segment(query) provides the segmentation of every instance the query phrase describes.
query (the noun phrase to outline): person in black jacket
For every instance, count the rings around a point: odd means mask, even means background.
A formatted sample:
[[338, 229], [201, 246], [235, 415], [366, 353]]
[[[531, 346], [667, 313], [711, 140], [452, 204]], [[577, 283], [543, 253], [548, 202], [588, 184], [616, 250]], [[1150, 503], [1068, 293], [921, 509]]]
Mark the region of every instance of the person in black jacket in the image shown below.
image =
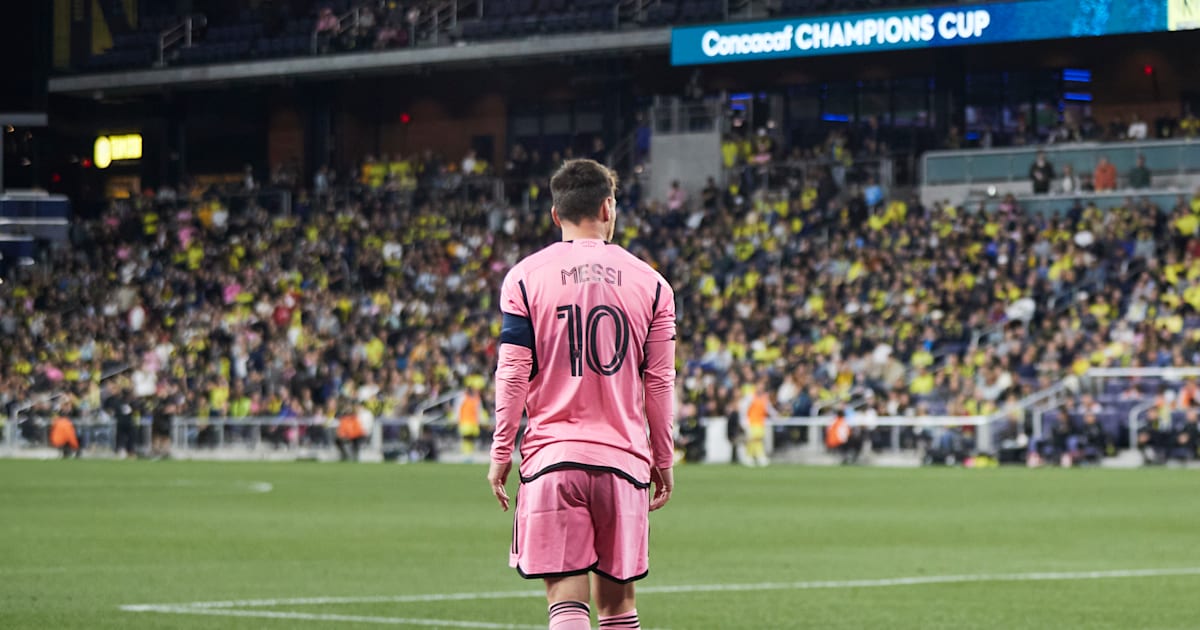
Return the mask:
[[1031, 165], [1029, 173], [1035, 194], [1044, 194], [1049, 192], [1052, 183], [1055, 177], [1054, 167], [1047, 159], [1044, 151], [1038, 151], [1036, 155], [1035, 162]]
[[1078, 450], [1082, 460], [1093, 463], [1098, 463], [1101, 458], [1109, 454], [1112, 447], [1110, 438], [1098, 421], [1095, 412], [1086, 412], [1083, 417], [1083, 425], [1080, 432]]
[[106, 410], [116, 421], [116, 440], [114, 448], [121, 458], [130, 457], [136, 457], [136, 428], [134, 402], [131, 390], [126, 386], [120, 392], [109, 397], [105, 404]]
[[1200, 453], [1200, 415], [1195, 408], [1189, 408], [1186, 413], [1184, 424], [1175, 431], [1174, 439], [1175, 443], [1171, 453], [1171, 457], [1183, 461], [1195, 460]]

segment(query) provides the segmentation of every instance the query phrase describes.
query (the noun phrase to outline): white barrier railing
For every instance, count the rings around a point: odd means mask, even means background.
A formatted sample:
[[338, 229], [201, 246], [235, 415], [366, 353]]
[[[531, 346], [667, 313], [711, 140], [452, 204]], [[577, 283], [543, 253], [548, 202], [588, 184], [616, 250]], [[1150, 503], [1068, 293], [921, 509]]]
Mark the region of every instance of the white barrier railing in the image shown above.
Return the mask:
[[[4, 444], [8, 453], [16, 453], [24, 447], [47, 447], [51, 418], [20, 418], [15, 417], [3, 424]], [[116, 440], [116, 422], [93, 415], [85, 418], [71, 418], [82, 448], [88, 448], [98, 445], [109, 450], [114, 448]], [[149, 444], [151, 437], [151, 423], [149, 419], [143, 419], [134, 426], [141, 444]]]
[[[177, 417], [172, 420], [172, 444], [175, 449], [199, 449], [196, 438], [202, 427], [213, 426], [214, 447], [238, 446], [254, 452], [269, 442], [267, 429], [285, 428], [287, 447], [312, 446], [319, 448], [332, 443], [337, 423], [324, 418], [199, 418]], [[1157, 378], [1169, 385], [1191, 378], [1200, 378], [1200, 367], [1171, 367], [1167, 368], [1093, 368], [1086, 373], [1080, 383], [1070, 385], [1066, 379], [1019, 401], [1017, 406], [1023, 414], [1033, 414], [1033, 440], [1041, 436], [1041, 415], [1063, 403], [1062, 398], [1075, 396], [1081, 389], [1101, 389], [1106, 379]], [[1006, 411], [987, 416], [858, 416], [850, 420], [851, 426], [866, 428], [890, 427], [890, 449], [898, 451], [902, 426], [917, 429], [950, 429], [958, 427], [975, 427], [976, 450], [988, 452], [993, 450], [996, 424], [1006, 421]], [[426, 427], [453, 432], [453, 423], [448, 414], [428, 415], [435, 409], [451, 403], [458, 392], [452, 392], [431, 401], [418, 413], [406, 418], [378, 418], [366, 449], [378, 452], [383, 448], [385, 435], [406, 426], [409, 440], [416, 440]], [[49, 419], [33, 421], [12, 417], [3, 427], [3, 443], [12, 453], [27, 445], [43, 445]], [[768, 426], [773, 428], [810, 427], [807, 444], [800, 447], [815, 451], [824, 450], [823, 430], [836, 420], [831, 414], [812, 417], [784, 417], [772, 419]], [[110, 420], [89, 418], [75, 420], [82, 441], [111, 447], [115, 440], [115, 424]], [[724, 417], [702, 418], [708, 429], [707, 443], [710, 460], [723, 458], [718, 453], [728, 452]], [[1126, 431], [1129, 445], [1136, 447], [1140, 418], [1155, 405], [1151, 394], [1143, 392], [1145, 398], [1128, 411]], [[301, 439], [313, 425], [324, 427], [328, 438], [315, 445], [311, 439]], [[141, 444], [149, 445], [151, 427], [148, 419], [143, 419], [139, 426]], [[22, 422], [34, 422], [33, 440], [26, 440], [22, 435]]]
[[[871, 430], [878, 427], [891, 427], [891, 446], [893, 450], [899, 450], [899, 429], [904, 427], [949, 429], [968, 426], [976, 428], [977, 450], [990, 451], [992, 439], [991, 423], [1001, 420], [987, 416], [889, 416], [865, 417], [860, 415], [849, 419], [850, 426]], [[793, 417], [779, 418], [769, 421], [769, 427], [806, 427], [824, 430], [836, 420], [835, 416], [820, 416], [816, 417]], [[807, 448], [814, 450], [824, 449], [824, 440], [810, 434]]]
[[[276, 447], [285, 446], [290, 449], [307, 448], [331, 448], [336, 437], [338, 419], [322, 417], [295, 417], [285, 418], [263, 417], [233, 418], [223, 417], [213, 418], [173, 417], [171, 434], [172, 448], [183, 451], [207, 448], [221, 449], [232, 446], [240, 446], [250, 451], [260, 450], [268, 441]], [[394, 431], [397, 438], [406, 430], [410, 440], [420, 435], [422, 424], [419, 416], [404, 418], [375, 418], [365, 448], [370, 451], [379, 452], [384, 448], [386, 434]], [[205, 435], [203, 444], [201, 432], [211, 427], [212, 432]], [[402, 440], [387, 440], [394, 443]]]
[[[217, 418], [173, 417], [171, 424], [171, 449], [180, 451], [197, 450], [205, 448], [222, 449], [238, 447], [254, 453], [270, 443], [291, 449], [306, 448], [332, 448], [336, 435], [337, 421], [321, 417], [289, 418], [258, 417], [238, 418], [221, 417]], [[26, 447], [43, 448], [48, 446], [49, 417], [6, 422], [3, 426], [5, 449], [14, 454]], [[112, 450], [116, 447], [117, 422], [100, 417], [71, 419], [84, 450]], [[425, 425], [416, 416], [408, 418], [376, 418], [365, 449], [377, 452], [383, 449], [385, 435], [394, 431], [398, 438], [406, 428], [409, 439], [414, 439]], [[152, 437], [152, 420], [143, 417], [136, 425], [136, 447], [149, 449]], [[201, 443], [201, 432], [211, 427], [212, 431], [205, 434], [205, 442]]]
[[[1091, 368], [1086, 373], [1084, 377], [1097, 380], [1098, 388], [1103, 388], [1103, 384], [1106, 379], [1151, 378], [1157, 378], [1167, 382], [1178, 382], [1186, 379], [1200, 377], [1200, 367], [1176, 367], [1154, 368], [1143, 367], [1139, 368]], [[1137, 448], [1137, 438], [1139, 427], [1139, 418], [1146, 412], [1156, 407], [1156, 403], [1153, 396], [1149, 396], [1147, 400], [1129, 410], [1127, 427], [1130, 448]]]
[[[888, 445], [891, 452], [901, 451], [900, 437], [902, 428], [946, 430], [962, 427], [975, 427], [976, 450], [990, 450], [994, 440], [992, 424], [1004, 418], [981, 416], [889, 416], [869, 418], [861, 416], [850, 420], [850, 426], [871, 430], [882, 427], [890, 427]], [[835, 415], [809, 417], [781, 417], [768, 420], [765, 446], [769, 452], [773, 450], [774, 428], [804, 427], [809, 429], [807, 441], [796, 446], [802, 452], [812, 454], [823, 453], [826, 449], [823, 431], [835, 421]], [[728, 420], [724, 415], [700, 418], [705, 428], [704, 444], [706, 453], [705, 461], [712, 463], [729, 462], [733, 446], [728, 439]]]
[[1124, 378], [1159, 378], [1170, 381], [1188, 378], [1200, 377], [1200, 367], [1142, 367], [1138, 368], [1090, 368], [1085, 375], [1092, 378], [1107, 378], [1111, 377]]

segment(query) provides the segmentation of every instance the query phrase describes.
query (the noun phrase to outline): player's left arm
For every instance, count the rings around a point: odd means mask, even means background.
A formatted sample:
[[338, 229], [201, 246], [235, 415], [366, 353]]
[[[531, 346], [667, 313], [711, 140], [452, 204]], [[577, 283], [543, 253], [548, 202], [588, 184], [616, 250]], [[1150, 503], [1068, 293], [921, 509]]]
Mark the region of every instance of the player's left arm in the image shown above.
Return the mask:
[[505, 487], [511, 467], [512, 453], [524, 411], [531, 375], [533, 371], [535, 346], [531, 315], [517, 280], [510, 273], [503, 286], [501, 294], [502, 323], [498, 353], [498, 362], [495, 378], [495, 422], [488, 481], [501, 507], [507, 511], [509, 500]]
[[649, 424], [650, 440], [653, 462], [652, 474], [656, 486], [650, 509], [658, 509], [669, 499], [673, 484], [672, 468], [674, 459], [673, 429], [674, 411], [676, 323], [674, 295], [669, 285], [662, 283], [659, 290], [657, 304], [645, 343], [644, 356], [643, 384], [646, 416]]

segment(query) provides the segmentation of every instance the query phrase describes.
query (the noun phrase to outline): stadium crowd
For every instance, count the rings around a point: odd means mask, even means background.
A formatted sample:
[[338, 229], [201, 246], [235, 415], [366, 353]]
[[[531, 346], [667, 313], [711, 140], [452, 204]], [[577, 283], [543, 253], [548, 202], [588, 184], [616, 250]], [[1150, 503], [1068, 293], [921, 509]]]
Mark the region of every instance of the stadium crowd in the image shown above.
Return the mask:
[[[272, 214], [252, 203], [239, 208], [218, 191], [194, 188], [114, 202], [101, 218], [77, 224], [70, 244], [58, 247], [39, 265], [11, 269], [0, 298], [0, 405], [6, 416], [43, 391], [67, 394], [23, 412], [44, 425], [53, 414], [92, 414], [112, 395], [127, 399], [142, 416], [317, 418], [325, 426], [361, 402], [379, 417], [403, 417], [436, 395], [464, 387], [483, 391], [487, 401], [498, 325], [495, 296], [504, 273], [521, 255], [553, 241], [545, 180], [560, 154], [543, 161], [516, 149], [501, 170], [470, 156], [450, 161], [428, 153], [415, 159], [370, 159], [339, 181], [324, 167], [288, 214]], [[1016, 397], [1097, 366], [1189, 366], [1200, 358], [1200, 195], [1164, 209], [1132, 197], [1109, 209], [1076, 201], [1057, 216], [1030, 215], [1011, 197], [992, 210], [894, 197], [868, 177], [835, 183], [828, 168], [806, 169], [777, 188], [710, 184], [694, 198], [677, 189], [664, 200], [643, 198], [636, 180], [624, 187], [617, 241], [661, 270], [677, 286], [682, 418], [730, 414], [757, 387], [770, 390], [773, 405], [787, 416], [827, 412], [852, 399], [861, 402], [860, 416], [921, 414], [980, 415], [1001, 411]], [[518, 175], [520, 204], [491, 197], [483, 173]], [[754, 143], [735, 144], [735, 162], [753, 162]]]

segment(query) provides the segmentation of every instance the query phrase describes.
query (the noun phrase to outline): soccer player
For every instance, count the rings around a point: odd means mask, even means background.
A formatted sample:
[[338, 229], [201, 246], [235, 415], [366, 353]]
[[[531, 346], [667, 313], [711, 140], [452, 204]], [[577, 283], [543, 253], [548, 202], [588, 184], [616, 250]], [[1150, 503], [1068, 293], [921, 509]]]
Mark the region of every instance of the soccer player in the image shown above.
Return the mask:
[[640, 628], [633, 583], [648, 574], [648, 512], [665, 506], [673, 491], [673, 407], [675, 336], [675, 306], [672, 288], [654, 269], [611, 241], [616, 221], [615, 178], [611, 170], [589, 159], [566, 161], [551, 181], [553, 222], [561, 228], [563, 240], [525, 258], [510, 270], [503, 284], [500, 303], [503, 319], [496, 376], [495, 429], [488, 480], [503, 510], [510, 506], [505, 486], [523, 410], [529, 419], [522, 443], [510, 562], [522, 577], [545, 580], [551, 630], [590, 629], [589, 595], [595, 600], [601, 629]]

